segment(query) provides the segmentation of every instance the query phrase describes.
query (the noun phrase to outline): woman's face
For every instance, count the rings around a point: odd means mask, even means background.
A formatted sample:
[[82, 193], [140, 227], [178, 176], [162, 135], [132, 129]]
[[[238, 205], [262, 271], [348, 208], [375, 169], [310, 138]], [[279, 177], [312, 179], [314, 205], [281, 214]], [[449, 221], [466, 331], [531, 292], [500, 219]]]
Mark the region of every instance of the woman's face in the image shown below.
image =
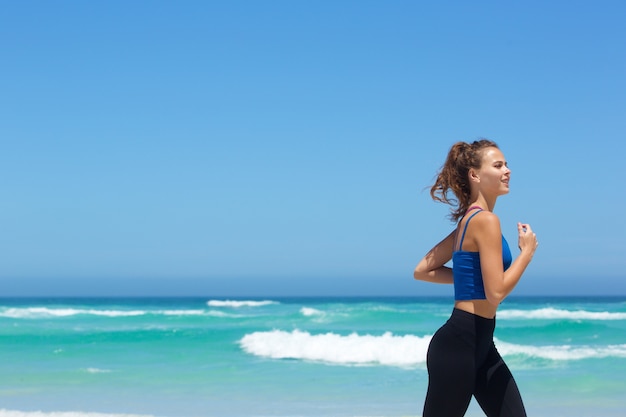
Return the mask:
[[498, 148], [490, 147], [483, 151], [482, 165], [476, 174], [479, 179], [479, 187], [485, 192], [492, 194], [499, 195], [507, 194], [509, 191], [510, 170], [502, 152]]

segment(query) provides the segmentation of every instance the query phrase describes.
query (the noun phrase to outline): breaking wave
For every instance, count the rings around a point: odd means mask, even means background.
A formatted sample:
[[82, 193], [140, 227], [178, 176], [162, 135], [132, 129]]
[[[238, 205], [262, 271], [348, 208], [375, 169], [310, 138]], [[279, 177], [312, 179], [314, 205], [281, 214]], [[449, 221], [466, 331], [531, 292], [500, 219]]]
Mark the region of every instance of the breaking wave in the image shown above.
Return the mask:
[[207, 306], [214, 307], [229, 307], [233, 308], [248, 307], [257, 307], [275, 304], [278, 304], [278, 302], [269, 300], [258, 301], [232, 300], [211, 300], [207, 302]]
[[551, 308], [540, 308], [542, 309], [528, 310], [519, 310], [515, 309], [507, 310], [505, 309], [498, 312], [497, 315], [498, 319], [557, 319], [580, 320], [626, 320], [626, 312], [596, 312], [581, 310], [572, 311], [568, 310]]
[[[277, 359], [290, 359], [322, 362], [331, 364], [352, 365], [380, 365], [404, 367], [418, 366], [425, 363], [427, 350], [432, 336], [396, 335], [388, 332], [378, 336], [353, 333], [349, 335], [341, 335], [334, 333], [317, 334], [296, 330], [290, 332], [278, 330], [255, 332], [246, 335], [238, 342], [244, 351], [255, 356]], [[537, 346], [513, 344], [495, 340], [498, 350], [502, 356], [519, 356], [556, 361], [568, 361], [612, 357], [626, 358], [626, 344], [601, 346]]]

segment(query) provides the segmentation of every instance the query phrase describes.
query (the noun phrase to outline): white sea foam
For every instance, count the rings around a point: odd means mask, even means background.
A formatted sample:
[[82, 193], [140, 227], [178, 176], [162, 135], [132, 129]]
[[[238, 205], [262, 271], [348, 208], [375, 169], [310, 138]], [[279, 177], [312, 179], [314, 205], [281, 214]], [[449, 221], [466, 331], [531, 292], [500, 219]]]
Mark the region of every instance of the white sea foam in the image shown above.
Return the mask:
[[326, 314], [323, 311], [312, 308], [307, 307], [303, 307], [299, 310], [301, 314], [308, 317], [313, 316], [322, 316]]
[[246, 307], [257, 307], [275, 304], [278, 304], [278, 302], [269, 300], [258, 301], [234, 300], [211, 300], [207, 302], [207, 306], [216, 307], [229, 307], [233, 308]]
[[[333, 333], [317, 334], [295, 330], [290, 332], [277, 330], [262, 332], [256, 332], [245, 335], [239, 342], [243, 350], [250, 354], [266, 358], [304, 360], [346, 365], [380, 365], [410, 367], [425, 363], [427, 348], [432, 336], [421, 337], [412, 335], [398, 336], [388, 332], [379, 336], [351, 334], [346, 336]], [[547, 346], [519, 345], [496, 340], [496, 346], [502, 356], [520, 356], [557, 361], [568, 361], [612, 357], [626, 358], [626, 344], [598, 346], [573, 346], [567, 345]]]
[[612, 357], [626, 358], [626, 344], [617, 345], [595, 346], [577, 346], [565, 345], [543, 346], [533, 346], [512, 344], [500, 341], [496, 341], [497, 348], [501, 355], [506, 356], [521, 355], [529, 357], [545, 359], [557, 361], [566, 361], [603, 358]]
[[70, 317], [74, 316], [85, 315], [97, 316], [114, 318], [121, 317], [133, 317], [149, 315], [180, 316], [201, 316], [224, 317], [239, 317], [241, 316], [229, 314], [219, 311], [196, 309], [166, 310], [108, 310], [86, 309], [60, 308], [36, 307], [29, 307], [27, 308], [10, 308], [0, 309], [0, 317], [18, 319], [46, 319]]
[[551, 308], [541, 308], [532, 310], [504, 309], [498, 312], [497, 315], [498, 319], [557, 319], [580, 320], [626, 320], [626, 313], [622, 312], [596, 312], [581, 310], [572, 311], [568, 310]]
[[140, 316], [146, 314], [146, 311], [140, 310], [131, 310], [127, 311], [121, 310], [106, 310], [84, 309], [62, 308], [32, 307], [26, 308], [7, 308], [0, 311], [0, 317], [15, 318], [35, 318], [68, 317], [78, 315], [90, 315], [110, 317], [121, 317]]
[[240, 341], [240, 346], [247, 352], [254, 355], [278, 359], [298, 359], [348, 365], [366, 365], [364, 364], [410, 367], [424, 362], [430, 336], [419, 337], [410, 335], [400, 336], [387, 332], [380, 336], [351, 334], [346, 336], [330, 333], [314, 335], [297, 330], [290, 332], [276, 330], [267, 332], [255, 332], [244, 336]]
[[0, 409], [0, 417], [152, 417], [149, 415], [125, 414], [107, 414], [103, 413], [81, 412], [75, 411], [53, 412], [31, 411], [29, 412], [12, 410]]
[[164, 315], [169, 316], [198, 316], [207, 315], [210, 313], [205, 310], [202, 310], [199, 309], [195, 310], [167, 310], [160, 312]]
[[94, 368], [87, 368], [84, 370], [88, 373], [93, 374], [110, 373], [111, 371], [106, 369]]

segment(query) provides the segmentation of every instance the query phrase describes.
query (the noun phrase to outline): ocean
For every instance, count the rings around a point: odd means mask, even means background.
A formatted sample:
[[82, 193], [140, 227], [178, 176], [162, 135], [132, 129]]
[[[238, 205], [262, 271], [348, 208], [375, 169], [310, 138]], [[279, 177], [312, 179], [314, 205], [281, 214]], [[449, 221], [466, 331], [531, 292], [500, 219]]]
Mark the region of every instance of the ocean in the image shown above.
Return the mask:
[[[0, 417], [100, 417], [123, 416], [188, 417], [385, 417], [420, 416], [427, 384], [425, 355], [432, 334], [447, 320], [453, 306], [450, 298], [293, 298], [235, 299], [207, 297], [203, 298], [150, 298], [0, 299]], [[626, 297], [589, 298], [513, 297], [505, 301], [497, 313], [496, 346], [511, 369], [520, 388], [529, 416], [542, 417], [623, 417], [626, 413]], [[483, 416], [474, 400], [466, 416]]]

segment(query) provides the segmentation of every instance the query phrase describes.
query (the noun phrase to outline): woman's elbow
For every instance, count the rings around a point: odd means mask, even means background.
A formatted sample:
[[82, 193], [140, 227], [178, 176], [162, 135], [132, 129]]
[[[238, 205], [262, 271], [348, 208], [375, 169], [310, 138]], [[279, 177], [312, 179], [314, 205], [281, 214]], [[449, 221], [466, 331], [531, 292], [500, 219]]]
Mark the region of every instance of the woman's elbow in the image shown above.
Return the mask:
[[418, 268], [415, 268], [413, 272], [413, 278], [416, 280], [421, 280], [421, 273]]
[[413, 278], [416, 280], [425, 280], [428, 275], [428, 271], [424, 269], [421, 265], [422, 264], [418, 264], [414, 270], [413, 274]]
[[487, 291], [486, 294], [486, 298], [489, 303], [496, 307], [499, 306], [506, 296], [507, 295], [503, 292], [497, 291]]

